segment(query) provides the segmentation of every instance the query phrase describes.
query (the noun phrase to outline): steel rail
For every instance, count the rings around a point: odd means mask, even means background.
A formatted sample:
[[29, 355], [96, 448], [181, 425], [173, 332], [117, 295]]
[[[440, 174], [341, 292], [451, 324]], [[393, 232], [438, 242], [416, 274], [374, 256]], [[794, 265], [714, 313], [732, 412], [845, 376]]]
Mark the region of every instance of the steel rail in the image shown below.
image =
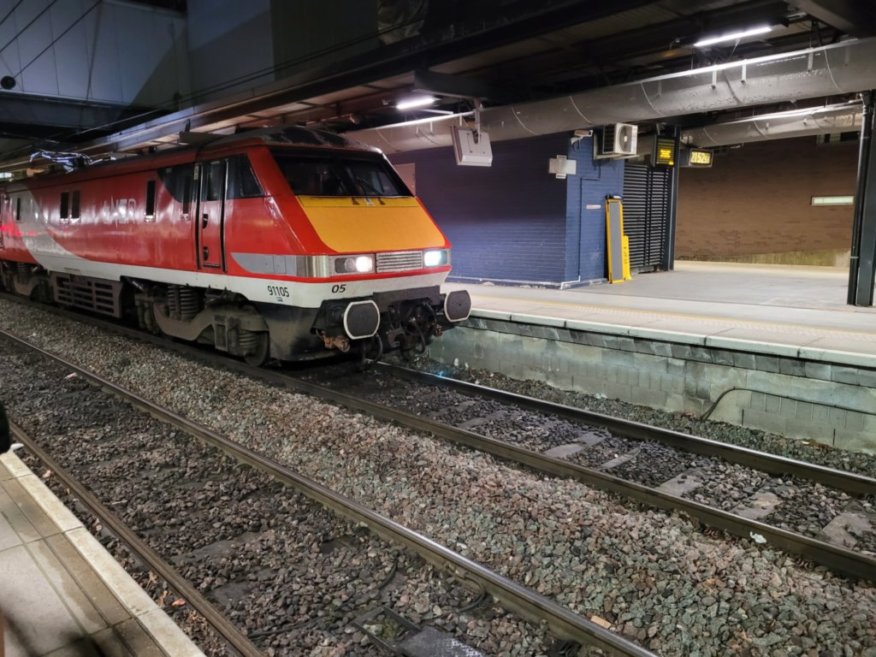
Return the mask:
[[[376, 366], [391, 373], [426, 383], [455, 389], [463, 394], [491, 398], [501, 402], [510, 403], [536, 411], [598, 426], [634, 440], [654, 441], [692, 453], [714, 457], [772, 474], [798, 476], [856, 496], [876, 495], [876, 479], [863, 475], [764, 452], [647, 424], [476, 384], [381, 362]], [[74, 313], [56, 307], [41, 305], [39, 309], [65, 318], [95, 325], [128, 337], [199, 359], [213, 366], [219, 366], [245, 375], [266, 378], [265, 372], [273, 372], [262, 368], [253, 368], [239, 361], [229, 359], [189, 344], [168, 341], [164, 338], [93, 316]], [[323, 391], [340, 395], [327, 388], [296, 379], [302, 392], [321, 396]], [[13, 295], [0, 292], [0, 298], [26, 306], [32, 305]], [[288, 382], [273, 381], [288, 386]]]
[[[593, 487], [626, 497], [644, 505], [671, 511], [681, 511], [707, 525], [746, 539], [764, 540], [777, 548], [824, 566], [842, 575], [876, 582], [876, 558], [750, 519], [677, 496], [666, 493], [595, 470], [477, 434], [366, 400], [297, 378], [281, 371], [255, 367], [183, 344], [169, 342], [87, 316], [82, 318], [113, 330], [198, 359], [204, 363], [276, 385], [410, 428], [426, 432], [444, 440], [469, 447], [547, 474], [574, 479]], [[874, 494], [873, 480], [860, 475], [834, 471], [843, 476], [849, 475], [866, 483], [865, 494]], [[832, 469], [774, 456], [781, 462], [787, 461], [816, 469]], [[617, 421], [621, 427], [626, 420], [593, 414], [599, 417]], [[723, 444], [705, 439], [699, 439], [720, 449]], [[650, 426], [633, 422], [644, 433]], [[668, 434], [678, 433], [660, 429]]]
[[10, 426], [13, 436], [50, 469], [59, 482], [73, 493], [81, 504], [118, 538], [145, 564], [167, 582], [169, 586], [185, 599], [189, 606], [203, 616], [217, 634], [221, 637], [243, 657], [265, 657], [263, 653], [251, 642], [249, 638], [216, 609], [205, 597], [132, 530], [111, 510], [55, 460], [16, 424], [10, 421]]
[[463, 445], [530, 468], [539, 472], [576, 480], [599, 489], [626, 497], [642, 504], [670, 511], [681, 511], [709, 526], [721, 529], [739, 537], [763, 542], [824, 566], [849, 577], [876, 581], [876, 558], [718, 509], [589, 468], [455, 427], [317, 386], [296, 380], [295, 388], [313, 395], [397, 424], [426, 432], [452, 443]]
[[603, 427], [621, 436], [644, 441], [654, 441], [695, 454], [714, 457], [772, 474], [798, 476], [856, 496], [865, 495], [876, 495], [876, 479], [862, 475], [772, 454], [626, 419], [535, 398], [494, 388], [380, 362], [379, 367], [396, 375], [429, 384], [453, 389], [469, 396], [485, 397], [543, 413]]
[[156, 404], [81, 367], [5, 331], [0, 330], [0, 335], [69, 369], [85, 380], [108, 391], [161, 421], [172, 425], [220, 449], [237, 460], [263, 471], [351, 521], [364, 524], [374, 533], [391, 542], [403, 545], [437, 567], [457, 572], [493, 596], [506, 608], [534, 622], [546, 622], [552, 631], [560, 637], [598, 648], [615, 657], [657, 657], [653, 653], [541, 595], [378, 513], [353, 500], [301, 475], [281, 464], [241, 445], [207, 428]]

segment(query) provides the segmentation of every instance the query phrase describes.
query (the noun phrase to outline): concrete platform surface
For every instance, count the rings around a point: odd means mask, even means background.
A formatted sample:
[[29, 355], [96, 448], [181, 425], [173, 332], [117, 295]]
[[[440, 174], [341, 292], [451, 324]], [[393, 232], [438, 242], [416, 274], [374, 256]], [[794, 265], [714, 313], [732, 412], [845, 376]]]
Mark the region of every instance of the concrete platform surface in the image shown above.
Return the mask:
[[634, 279], [620, 284], [594, 285], [563, 290], [467, 283], [447, 283], [446, 289], [468, 289], [472, 296], [474, 316], [640, 337], [788, 355], [876, 368], [876, 309], [849, 306], [845, 303], [848, 272], [838, 268], [691, 262], [677, 262], [675, 271], [635, 275]]
[[80, 522], [14, 454], [0, 455], [0, 614], [5, 622], [3, 637], [6, 657], [203, 657], [202, 653], [169, 617], [159, 608]]

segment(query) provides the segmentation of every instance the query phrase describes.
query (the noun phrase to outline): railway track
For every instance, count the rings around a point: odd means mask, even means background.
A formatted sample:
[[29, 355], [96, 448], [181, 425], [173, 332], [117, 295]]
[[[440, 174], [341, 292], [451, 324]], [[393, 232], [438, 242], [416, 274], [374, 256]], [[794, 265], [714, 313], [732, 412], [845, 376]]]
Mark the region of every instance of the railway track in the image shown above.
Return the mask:
[[[430, 426], [424, 416], [429, 415], [429, 410], [424, 406], [406, 410], [399, 410], [399, 404], [394, 403], [395, 408], [388, 409], [384, 408], [382, 404], [378, 403], [373, 399], [365, 399], [349, 391], [345, 393], [338, 390], [340, 386], [338, 382], [329, 382], [329, 385], [317, 385], [311, 381], [289, 380], [289, 372], [279, 372], [268, 370], [253, 370], [238, 362], [217, 360], [215, 354], [209, 353], [205, 353], [199, 350], [193, 350], [185, 345], [168, 345], [165, 341], [158, 340], [157, 343], [161, 345], [161, 350], [166, 352], [168, 349], [175, 350], [185, 355], [186, 358], [195, 358], [209, 364], [210, 372], [216, 369], [232, 371], [244, 375], [244, 377], [241, 381], [253, 379], [270, 382], [278, 388], [282, 388], [293, 392], [293, 394], [277, 395], [269, 395], [269, 396], [278, 398], [290, 398], [293, 404], [299, 404], [303, 401], [295, 401], [296, 398], [294, 393], [299, 393], [303, 392], [308, 394], [313, 398], [325, 399], [335, 406], [346, 406], [353, 409], [362, 411], [366, 414], [392, 420], [394, 424], [404, 424], [423, 429], [424, 431], [432, 433], [432, 435], [439, 435], [433, 433], [434, 425]], [[552, 468], [556, 468], [555, 473], [571, 479], [579, 479], [575, 473], [569, 474], [568, 469], [571, 465], [573, 469], [578, 464], [570, 463], [564, 463], [562, 459], [558, 459], [554, 458], [553, 461], [559, 461], [559, 463], [552, 463], [550, 457], [544, 458], [533, 449], [528, 451], [534, 452], [534, 457], [539, 458], [544, 462], [551, 464], [547, 472], [552, 472]], [[458, 427], [449, 427], [450, 437], [440, 436], [446, 438], [449, 442], [454, 442], [457, 438], [462, 437], [463, 444], [469, 438], [482, 445], [489, 445], [489, 440], [483, 444], [475, 432], [462, 429]], [[840, 549], [839, 552], [842, 557], [849, 556], [845, 553], [850, 553], [853, 560], [858, 562], [856, 568], [863, 571], [865, 579], [872, 581], [872, 570], [868, 569], [871, 562], [867, 560], [867, 555], [864, 555], [865, 559], [861, 561], [854, 551]], [[622, 615], [622, 606], [620, 612], [616, 606], [611, 613], [605, 614], [610, 619], [614, 619], [612, 623], [616, 629], [620, 629], [624, 623], [624, 619], [629, 617], [629, 615]], [[500, 441], [493, 439], [493, 442], [500, 443], [489, 448], [491, 449], [495, 448], [500, 456], [504, 459], [513, 461], [513, 450], [508, 451], [508, 445], [502, 445]], [[124, 350], [131, 349], [139, 353], [141, 358], [147, 355], [152, 347], [138, 347], [134, 348], [124, 346], [123, 343], [113, 339], [107, 341], [117, 343], [117, 348]], [[123, 356], [108, 356], [113, 363], [123, 363], [120, 365], [114, 365], [98, 368], [104, 371], [110, 371], [115, 367], [125, 367], [129, 360]], [[860, 600], [866, 600], [867, 592], [869, 589], [865, 586], [852, 586], [858, 592], [854, 594], [856, 600], [861, 595], [865, 596]], [[489, 422], [485, 424], [479, 420], [483, 418], [476, 418], [469, 426], [480, 429], [489, 428]], [[618, 544], [608, 539], [608, 543], [604, 540], [598, 541], [597, 543], [608, 548], [612, 553], [616, 549], [612, 546]], [[795, 566], [788, 565], [787, 567], [792, 569], [797, 573], [794, 577], [798, 578], [802, 576], [808, 579], [805, 574], [807, 569], [798, 570]], [[635, 628], [631, 629], [629, 620], [624, 627], [624, 632], [630, 636], [637, 636]], [[860, 614], [854, 611], [847, 611], [845, 617], [853, 619], [855, 623], [862, 622], [857, 619]], [[535, 461], [528, 463], [524, 461], [527, 469], [534, 470], [538, 470], [540, 466], [539, 462]], [[393, 398], [393, 402], [404, 401], [402, 396], [397, 391], [389, 395]], [[212, 406], [214, 406], [221, 401], [216, 398], [216, 391], [209, 393]], [[405, 381], [402, 387], [406, 387], [412, 391], [415, 396], [420, 396], [416, 391], [409, 381]], [[298, 376], [304, 375], [309, 376], [313, 376], [312, 372], [298, 370], [291, 372]], [[862, 614], [861, 619], [866, 618], [870, 613], [865, 602], [865, 606], [860, 608]], [[632, 515], [641, 514], [641, 507], [637, 506], [636, 508], [627, 507]], [[599, 476], [594, 480], [597, 482], [595, 486], [599, 486], [601, 481], [605, 479], [605, 474], [596, 472]], [[772, 541], [772, 536], [768, 534], [755, 533], [755, 540], [769, 537]], [[843, 568], [848, 568], [848, 564], [839, 563], [839, 571], [849, 574], [849, 570], [843, 570]], [[588, 596], [591, 599], [595, 599], [597, 605], [602, 606], [601, 595], [596, 596], [598, 597]], [[751, 577], [743, 572], [736, 575], [742, 581]], [[394, 515], [395, 504], [390, 503], [387, 513]], [[547, 587], [551, 592], [551, 596], [557, 595], [560, 590], [552, 587]], [[139, 340], [143, 342], [143, 336], [139, 334], [127, 334]], [[859, 650], [859, 645], [851, 642], [853, 654]], [[49, 331], [49, 334], [53, 334], [56, 341], [61, 333], [56, 331]], [[773, 558], [769, 556], [771, 550], [767, 550], [763, 552], [769, 562]], [[715, 598], [707, 594], [704, 599], [706, 604], [712, 604], [708, 601]], [[347, 369], [344, 375], [344, 379], [349, 379], [351, 374], [351, 370]], [[503, 495], [499, 495], [495, 501], [499, 504], [503, 504]], [[639, 629], [638, 640], [641, 641], [646, 637], [640, 632], [644, 631]], [[593, 605], [588, 603], [588, 616], [592, 613]], [[644, 502], [652, 507], [661, 505], [656, 504], [652, 501]], [[559, 420], [555, 419], [551, 421], [551, 426], [556, 427]], [[625, 486], [621, 493], [623, 495], [627, 495], [629, 488]], [[806, 559], [815, 561], [815, 558], [811, 554], [807, 554]], [[525, 580], [518, 573], [515, 579], [521, 582]], [[828, 545], [828, 554], [837, 552]], [[750, 554], [757, 551], [750, 548], [744, 548]], [[811, 573], [820, 579], [825, 574]], [[727, 566], [722, 565], [717, 565], [719, 572]], [[651, 627], [648, 630], [648, 637], [651, 637], [651, 631], [655, 628]], [[504, 426], [506, 417], [501, 419], [500, 425]], [[378, 471], [373, 474], [381, 477], [385, 476]], [[573, 550], [577, 550], [577, 541], [574, 546], [570, 544]], [[820, 547], [821, 541], [811, 541]], [[675, 509], [675, 507], [667, 503], [666, 508], [670, 508]], [[394, 375], [392, 376], [386, 375], [386, 378], [397, 379]], [[494, 420], [500, 417], [501, 414], [492, 416]], [[563, 488], [558, 481], [556, 482], [557, 488]], [[646, 618], [645, 623], [649, 623], [650, 613]], [[122, 379], [132, 381], [129, 377], [119, 377]], [[472, 395], [468, 395], [469, 404], [473, 398]], [[862, 645], [867, 646], [872, 644], [865, 641]], [[337, 461], [337, 467], [341, 470], [340, 461]], [[668, 519], [659, 522], [676, 522]], [[591, 580], [573, 580], [570, 581], [582, 582]], [[559, 595], [559, 597], [565, 600], [568, 596]], [[715, 579], [710, 577], [707, 581], [707, 584]], [[826, 617], [821, 615], [825, 612], [819, 612], [819, 618]], [[613, 490], [610, 486], [606, 486], [605, 490]], [[778, 530], [777, 533], [781, 539], [782, 532]], [[487, 559], [484, 563], [492, 563], [491, 559]], [[358, 436], [352, 435], [351, 439], [356, 440]], [[708, 524], [709, 516], [706, 516], [706, 522], [703, 524]], [[456, 406], [464, 407], [465, 403], [461, 403]], [[714, 654], [723, 654], [723, 649]], [[216, 378], [216, 374], [211, 374], [210, 378]], [[312, 402], [318, 407], [320, 406], [319, 402]], [[100, 322], [91, 322], [91, 320], [85, 320], [93, 323], [104, 324]], [[865, 477], [862, 482], [866, 485], [867, 481]], [[207, 424], [212, 424], [212, 420], [207, 420]], [[649, 487], [640, 485], [641, 488], [648, 489]], [[505, 572], [505, 568], [499, 568], [500, 571]], [[307, 457], [308, 458], [313, 458], [315, 453]], [[671, 563], [666, 566], [675, 568]], [[206, 373], [207, 368], [200, 368]], [[378, 376], [383, 378], [383, 375], [378, 372]], [[488, 556], [481, 552], [481, 557]], [[411, 375], [402, 373], [403, 377]], [[566, 492], [572, 489], [565, 487]], [[167, 356], [168, 359], [173, 360], [173, 357]], [[607, 605], [605, 609], [607, 613], [609, 609]], [[448, 532], [439, 532], [439, 534], [445, 534]], [[845, 648], [846, 654], [850, 648]], [[453, 545], [452, 539], [448, 544]], [[587, 572], [592, 575], [592, 571], [588, 570]], [[683, 642], [688, 640], [681, 637]], [[646, 489], [641, 492], [647, 494]], [[794, 532], [784, 532], [790, 534], [794, 534]], [[192, 366], [197, 369], [201, 366]], [[790, 564], [790, 561], [786, 561], [785, 564]], [[529, 582], [528, 575], [525, 581]], [[87, 361], [85, 355], [81, 356]], [[325, 413], [326, 409], [319, 412]], [[463, 546], [463, 551], [468, 549]], [[809, 630], [804, 630], [805, 635]], [[400, 405], [404, 408], [404, 402]], [[515, 413], [521, 413], [521, 411], [515, 411]], [[309, 448], [305, 447], [305, 453]], [[365, 484], [367, 490], [369, 484]], [[570, 596], [575, 599], [578, 596]], [[634, 494], [631, 498], [636, 499]], [[539, 568], [533, 564], [532, 567]], [[658, 616], [664, 615], [660, 612]], [[509, 435], [513, 434], [515, 432], [510, 432]], [[533, 443], [531, 446], [538, 446]], [[853, 574], [859, 571], [852, 571]], [[78, 354], [76, 358], [81, 358]], [[193, 393], [197, 396], [197, 391]], [[527, 454], [527, 459], [531, 456]], [[788, 551], [793, 553], [793, 549]], [[860, 577], [860, 575], [855, 575], [855, 577]], [[657, 647], [656, 642], [653, 647]], [[223, 377], [220, 373], [219, 378]], [[430, 529], [429, 534], [433, 533]], [[52, 341], [48, 344], [54, 344]], [[529, 433], [538, 433], [531, 431]], [[654, 517], [655, 522], [658, 519]], [[703, 654], [712, 654], [707, 652]], [[693, 528], [691, 531], [696, 532]], [[751, 538], [750, 534], [746, 535]], [[770, 544], [765, 547], [769, 548]], [[626, 551], [627, 547], [622, 550]], [[708, 571], [712, 572], [713, 568]], [[688, 642], [686, 645], [691, 646]], [[776, 614], [779, 612], [771, 612]], [[191, 389], [196, 391], [196, 388]], [[567, 421], [564, 418], [563, 422]], [[222, 422], [217, 423], [222, 425]], [[407, 454], [408, 458], [411, 455]], [[442, 515], [439, 512], [438, 516]], [[734, 552], [737, 549], [733, 548]], [[725, 604], [722, 601], [721, 605]], [[573, 606], [578, 606], [574, 603]], [[650, 644], [650, 641], [645, 644]], [[481, 448], [476, 446], [479, 450]], [[592, 545], [595, 547], [596, 543]], [[673, 572], [680, 572], [676, 570]], [[80, 321], [77, 317], [77, 321]], [[356, 484], [357, 486], [362, 484]], [[637, 625], [636, 627], [642, 627]], [[163, 397], [163, 395], [158, 396]]]
[[[158, 447], [135, 442], [134, 448], [145, 451], [147, 464], [159, 474], [160, 482], [148, 481], [141, 486], [135, 481], [125, 481], [124, 485], [148, 499], [145, 508], [131, 512], [134, 516], [155, 514], [148, 493], [154, 489], [156, 498], [169, 500], [189, 512], [184, 493], [194, 485], [189, 475], [203, 471], [214, 480], [214, 490], [206, 499], [212, 505], [232, 504], [237, 499], [223, 493], [226, 471], [233, 472], [242, 466], [229, 468], [209, 459], [229, 458], [257, 474], [294, 490], [355, 525], [364, 525], [376, 536], [417, 555], [425, 562], [452, 573], [500, 603], [502, 607], [533, 621], [546, 624], [557, 637], [601, 650], [608, 655], [645, 656], [652, 653], [560, 605], [365, 507], [288, 468], [213, 431], [128, 391], [101, 377], [4, 331], [0, 332], [5, 340], [45, 361], [53, 363], [70, 377], [89, 383], [87, 394], [109, 394], [162, 423], [199, 439], [205, 447], [194, 454], [176, 453], [178, 440]], [[67, 464], [47, 453], [16, 428], [17, 437], [29, 443], [29, 448], [97, 515], [183, 597], [193, 604], [241, 654], [254, 655], [260, 652], [244, 634], [230, 624], [183, 578], [144, 542], [117, 521], [109, 510], [79, 483], [65, 474]], [[119, 445], [101, 440], [93, 454], [86, 451], [87, 439], [80, 444], [74, 438], [72, 452], [66, 457], [85, 474], [102, 480], [98, 473], [115, 471], [122, 459]], [[152, 537], [167, 529], [176, 536], [187, 530], [178, 519], [164, 520], [149, 532]], [[243, 527], [254, 532], [275, 520], [246, 518]], [[215, 543], [228, 543], [228, 538], [220, 536], [200, 547], [200, 555], [206, 559]], [[249, 485], [245, 500], [265, 489], [265, 483], [261, 481]], [[97, 409], [100, 418], [107, 413], [102, 402], [87, 401], [84, 406]], [[271, 636], [276, 628], [266, 627], [253, 635]], [[264, 578], [264, 572], [245, 574], [244, 580]], [[192, 567], [191, 559], [177, 553], [174, 558]], [[270, 504], [275, 514], [282, 515], [282, 504]], [[210, 514], [209, 509], [197, 509], [194, 515]], [[62, 393], [76, 398], [76, 390]], [[362, 627], [373, 621], [365, 618]], [[301, 516], [298, 508], [291, 515]], [[125, 506], [131, 502], [115, 500]]]
[[[873, 580], [876, 575], [876, 479], [864, 476], [521, 395], [383, 363], [376, 374], [365, 381], [327, 370], [310, 372], [306, 377], [339, 392], [399, 410], [417, 418], [418, 427], [549, 473], [571, 477], [651, 505], [681, 510], [709, 525], [743, 537], [756, 536], [800, 556], [849, 575]], [[811, 494], [823, 508], [809, 509], [812, 516], [823, 516], [823, 524], [801, 523], [801, 531], [788, 530]], [[789, 505], [782, 497], [796, 506], [783, 514]]]
[[[405, 384], [375, 393], [374, 377], [352, 377], [347, 367], [341, 376], [326, 377], [321, 370], [288, 371], [253, 367], [189, 345], [172, 343], [99, 319], [74, 315], [78, 320], [94, 323], [134, 338], [154, 342], [210, 364], [438, 437], [547, 474], [573, 479], [651, 507], [684, 513], [707, 526], [769, 545], [851, 577], [876, 582], [876, 555], [871, 551], [854, 550], [837, 543], [851, 538], [841, 523], [851, 524], [872, 537], [873, 525], [868, 533], [866, 524], [876, 493], [876, 479], [812, 464], [514, 394], [392, 366], [380, 367], [385, 377]], [[504, 411], [494, 409], [485, 416], [481, 411], [443, 420], [431, 417], [433, 408], [424, 407], [419, 401], [429, 396], [422, 389], [412, 390], [411, 385], [452, 391], [458, 398], [439, 400], [440, 410], [457, 408], [462, 401], [479, 397], [491, 400], [508, 407], [534, 413], [523, 425], [562, 418], [585, 428], [585, 433], [596, 427], [610, 434], [554, 445], [522, 440], [512, 441], [485, 434], [482, 429]], [[749, 493], [748, 505], [733, 498], [731, 506], [719, 498], [703, 502], [692, 499], [710, 472], [701, 463], [667, 477], [649, 474], [643, 484], [641, 471], [622, 476], [640, 453], [629, 441], [644, 444], [660, 444], [670, 449], [712, 460], [705, 465], [714, 465], [715, 458], [742, 468], [773, 475], [777, 478], [761, 480]], [[839, 513], [818, 530], [822, 530], [835, 519], [835, 543], [773, 524], [769, 517], [779, 506], [773, 487], [785, 495], [799, 481], [809, 482], [840, 492], [852, 508], [862, 499], [865, 506]], [[595, 462], [588, 461], [587, 442], [595, 442]], [[623, 441], [606, 450], [605, 438]], [[583, 447], [572, 455], [557, 447]]]

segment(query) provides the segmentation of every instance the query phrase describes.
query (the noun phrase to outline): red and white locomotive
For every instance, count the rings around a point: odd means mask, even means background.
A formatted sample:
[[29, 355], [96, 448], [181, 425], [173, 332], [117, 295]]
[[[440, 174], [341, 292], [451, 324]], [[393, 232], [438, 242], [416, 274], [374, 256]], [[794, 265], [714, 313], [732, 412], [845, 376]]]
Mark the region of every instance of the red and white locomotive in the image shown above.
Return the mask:
[[40, 176], [9, 183], [0, 188], [0, 286], [33, 298], [135, 320], [146, 330], [204, 343], [259, 364], [270, 358], [295, 361], [355, 347], [373, 355], [387, 349], [416, 347], [469, 314], [471, 300], [464, 290], [442, 295], [439, 287], [450, 271], [449, 243], [382, 154], [334, 134], [300, 127], [246, 132], [202, 145], [84, 167], [68, 173]]

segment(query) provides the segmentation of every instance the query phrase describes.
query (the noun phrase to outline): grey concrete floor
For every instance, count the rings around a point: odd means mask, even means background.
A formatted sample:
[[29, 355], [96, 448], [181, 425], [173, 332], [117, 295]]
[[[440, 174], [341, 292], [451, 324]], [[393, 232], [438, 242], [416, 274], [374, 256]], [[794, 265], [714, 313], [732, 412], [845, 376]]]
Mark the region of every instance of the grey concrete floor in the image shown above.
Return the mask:
[[678, 262], [675, 271], [636, 275], [633, 280], [618, 284], [595, 285], [564, 290], [494, 285], [449, 284], [448, 289], [468, 288], [472, 295], [474, 308], [480, 312], [595, 322], [610, 326], [656, 329], [662, 331], [729, 338], [763, 343], [788, 345], [876, 356], [876, 309], [846, 305], [847, 271], [834, 268], [687, 262]]

